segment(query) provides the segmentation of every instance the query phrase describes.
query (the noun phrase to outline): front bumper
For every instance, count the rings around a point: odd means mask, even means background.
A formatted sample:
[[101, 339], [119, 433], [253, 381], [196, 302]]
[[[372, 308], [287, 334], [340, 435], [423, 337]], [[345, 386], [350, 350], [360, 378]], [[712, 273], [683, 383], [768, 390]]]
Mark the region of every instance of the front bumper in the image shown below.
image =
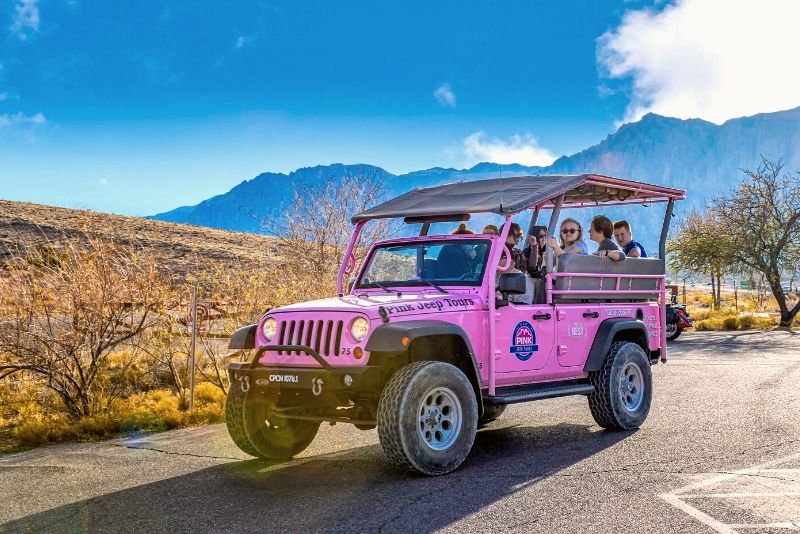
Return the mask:
[[237, 383], [245, 392], [251, 388], [260, 389], [273, 388], [281, 390], [309, 391], [317, 397], [322, 393], [357, 391], [378, 387], [381, 368], [374, 366], [344, 367], [331, 369], [270, 366], [261, 366], [253, 367], [247, 362], [231, 362], [227, 368], [232, 385]]
[[[268, 345], [259, 348], [251, 362], [232, 362], [227, 367], [232, 388], [237, 384], [245, 393], [251, 389], [262, 390], [268, 389], [282, 391], [309, 392], [314, 396], [331, 393], [344, 393], [373, 389], [380, 386], [383, 373], [383, 367], [366, 365], [354, 367], [333, 367], [310, 347], [290, 345]], [[307, 353], [319, 362], [323, 367], [292, 367], [273, 365], [263, 365], [258, 361], [265, 351], [277, 351], [299, 350]]]

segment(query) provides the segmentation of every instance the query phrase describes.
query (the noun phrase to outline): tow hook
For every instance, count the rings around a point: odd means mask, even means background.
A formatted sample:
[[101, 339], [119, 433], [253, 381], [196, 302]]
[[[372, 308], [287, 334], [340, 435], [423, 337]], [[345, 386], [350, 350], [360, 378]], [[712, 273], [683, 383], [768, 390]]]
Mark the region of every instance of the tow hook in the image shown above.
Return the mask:
[[244, 375], [239, 378], [241, 391], [244, 393], [248, 392], [250, 388], [249, 380], [249, 376], [248, 375]]
[[324, 382], [321, 378], [317, 378], [313, 380], [312, 385], [312, 392], [314, 396], [318, 396], [322, 393], [322, 389]]

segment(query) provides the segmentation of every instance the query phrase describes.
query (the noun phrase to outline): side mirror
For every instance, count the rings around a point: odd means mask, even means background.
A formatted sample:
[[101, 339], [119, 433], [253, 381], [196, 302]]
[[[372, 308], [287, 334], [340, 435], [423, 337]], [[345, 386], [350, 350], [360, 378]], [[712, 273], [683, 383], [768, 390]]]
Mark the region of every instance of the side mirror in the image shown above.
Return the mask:
[[673, 305], [677, 305], [678, 303], [678, 299], [677, 295], [673, 294], [672, 296], [671, 294], [671, 304]]
[[518, 272], [513, 272], [511, 273], [504, 273], [500, 275], [498, 285], [499, 292], [504, 295], [513, 294], [526, 294], [526, 282], [524, 273]]

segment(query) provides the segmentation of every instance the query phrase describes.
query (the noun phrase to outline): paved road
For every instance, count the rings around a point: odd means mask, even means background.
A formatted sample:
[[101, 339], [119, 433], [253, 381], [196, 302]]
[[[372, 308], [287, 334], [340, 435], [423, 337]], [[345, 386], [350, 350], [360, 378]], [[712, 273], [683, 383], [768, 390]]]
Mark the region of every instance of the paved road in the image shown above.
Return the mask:
[[656, 387], [653, 407], [645, 425], [636, 432], [616, 433], [603, 431], [592, 422], [584, 397], [557, 399], [511, 407], [502, 418], [478, 434], [472, 454], [458, 472], [432, 479], [397, 472], [383, 460], [375, 431], [362, 432], [348, 425], [324, 426], [315, 442], [300, 458], [281, 466], [250, 459], [236, 450], [221, 425], [99, 443], [55, 446], [0, 458], [0, 532], [98, 531], [103, 532], [209, 531], [266, 532], [315, 531], [456, 532], [515, 531], [524, 532], [786, 532], [800, 529], [800, 336], [784, 332], [748, 333], [687, 333], [672, 345], [672, 361], [653, 369]]

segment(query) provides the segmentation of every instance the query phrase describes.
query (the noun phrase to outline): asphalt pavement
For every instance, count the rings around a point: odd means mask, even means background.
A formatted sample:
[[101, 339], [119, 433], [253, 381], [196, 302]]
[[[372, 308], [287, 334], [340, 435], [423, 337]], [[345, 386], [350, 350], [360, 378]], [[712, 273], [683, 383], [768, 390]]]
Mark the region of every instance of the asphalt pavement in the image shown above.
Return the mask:
[[460, 469], [447, 476], [429, 478], [400, 472], [384, 460], [375, 431], [360, 431], [349, 425], [323, 426], [313, 445], [296, 459], [282, 465], [251, 459], [233, 446], [223, 424], [88, 444], [64, 444], [0, 457], [0, 532], [434, 532], [716, 532], [787, 532], [800, 529], [800, 335], [778, 332], [687, 333], [670, 345], [670, 362], [654, 368], [654, 399], [648, 421], [636, 432], [608, 432], [593, 422], [584, 396], [511, 406], [499, 420], [479, 432], [471, 455]]

